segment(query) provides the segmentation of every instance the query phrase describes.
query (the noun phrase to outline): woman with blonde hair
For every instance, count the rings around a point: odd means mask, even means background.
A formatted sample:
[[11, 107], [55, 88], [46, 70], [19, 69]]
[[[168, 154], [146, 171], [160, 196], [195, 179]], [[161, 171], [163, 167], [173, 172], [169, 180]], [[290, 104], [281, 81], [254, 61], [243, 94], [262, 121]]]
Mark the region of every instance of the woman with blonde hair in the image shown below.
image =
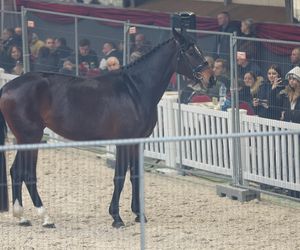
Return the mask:
[[250, 91], [252, 98], [256, 98], [258, 97], [258, 93], [261, 86], [263, 82], [263, 77], [259, 76], [255, 76], [257, 75], [252, 71], [248, 71], [250, 72], [245, 73], [244, 78], [244, 82], [246, 86], [250, 88]]
[[[280, 120], [297, 123], [300, 123], [300, 67], [296, 65], [296, 67], [289, 71], [286, 75], [286, 79], [288, 79], [288, 84], [285, 88], [284, 90], [280, 91], [278, 95], [276, 96], [277, 101], [281, 107], [281, 115]], [[273, 91], [270, 93], [274, 94]]]

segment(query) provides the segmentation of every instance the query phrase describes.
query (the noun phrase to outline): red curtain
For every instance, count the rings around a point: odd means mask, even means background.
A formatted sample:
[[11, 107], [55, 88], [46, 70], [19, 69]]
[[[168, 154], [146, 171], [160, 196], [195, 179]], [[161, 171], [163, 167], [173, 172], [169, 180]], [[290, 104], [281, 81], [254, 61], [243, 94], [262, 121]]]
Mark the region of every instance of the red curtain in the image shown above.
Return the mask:
[[[124, 21], [130, 20], [131, 23], [170, 27], [170, 14], [166, 13], [145, 11], [120, 8], [95, 8], [87, 6], [77, 5], [44, 3], [32, 1], [17, 0], [17, 7], [23, 6], [29, 8], [39, 9], [61, 13], [65, 13], [77, 15], [88, 16]], [[288, 25], [269, 23], [259, 23], [256, 25], [257, 37], [261, 38], [281, 40], [300, 42], [300, 27], [295, 25]], [[197, 17], [197, 30], [217, 31], [218, 27], [216, 18], [204, 17]], [[274, 53], [281, 55], [290, 55], [291, 49], [297, 46], [269, 43], [263, 43], [265, 47], [272, 51]], [[40, 18], [53, 22], [64, 23], [68, 23], [73, 22], [74, 18], [69, 17], [45, 14], [38, 14]]]
[[[289, 41], [300, 42], [300, 27], [295, 25], [272, 24], [264, 23], [259, 23], [256, 28], [257, 32], [257, 37], [267, 39], [282, 40]], [[270, 50], [275, 53], [281, 55], [288, 55], [290, 54], [292, 49], [298, 45], [279, 44], [264, 42], [263, 45]]]

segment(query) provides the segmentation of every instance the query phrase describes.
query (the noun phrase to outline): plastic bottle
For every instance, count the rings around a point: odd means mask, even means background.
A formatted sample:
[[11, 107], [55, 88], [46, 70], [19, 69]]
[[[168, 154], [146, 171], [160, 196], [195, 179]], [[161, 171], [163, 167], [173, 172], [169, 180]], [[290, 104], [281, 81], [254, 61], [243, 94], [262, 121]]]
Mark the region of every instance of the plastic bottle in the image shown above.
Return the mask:
[[90, 68], [92, 69], [96, 69], [94, 68], [96, 67], [94, 62], [91, 62], [90, 64]]
[[224, 104], [224, 103], [226, 99], [227, 88], [226, 87], [224, 83], [221, 83], [221, 85], [219, 91], [219, 102], [220, 110]]

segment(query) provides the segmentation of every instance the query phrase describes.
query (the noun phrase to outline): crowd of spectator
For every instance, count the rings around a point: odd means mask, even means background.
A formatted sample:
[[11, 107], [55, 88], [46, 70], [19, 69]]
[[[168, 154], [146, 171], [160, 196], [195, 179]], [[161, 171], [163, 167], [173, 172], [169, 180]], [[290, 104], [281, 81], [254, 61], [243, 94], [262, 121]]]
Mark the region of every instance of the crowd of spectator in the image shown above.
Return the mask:
[[295, 122], [300, 123], [300, 97], [299, 93], [300, 83], [300, 47], [295, 47], [291, 50], [290, 57], [290, 67], [284, 75], [280, 66], [272, 63], [267, 66], [265, 61], [266, 73], [262, 70], [261, 65], [257, 63], [260, 59], [260, 55], [261, 51], [260, 44], [252, 41], [246, 38], [255, 38], [256, 34], [254, 20], [250, 18], [246, 18], [240, 22], [240, 26], [235, 22], [231, 21], [229, 13], [225, 12], [220, 12], [217, 16], [217, 21], [219, 26], [219, 30], [223, 34], [217, 34], [216, 39], [215, 48], [212, 55], [208, 55], [207, 59], [213, 72], [212, 76], [209, 80], [205, 79], [196, 83], [188, 81], [186, 86], [182, 91], [181, 98], [181, 102], [187, 103], [196, 100], [208, 100], [204, 98], [195, 98], [195, 96], [208, 96], [212, 101], [216, 96], [219, 97], [219, 88], [223, 83], [227, 89], [227, 97], [225, 102], [220, 109], [225, 110], [231, 106], [230, 88], [231, 84], [227, 65], [230, 59], [230, 55], [229, 36], [224, 35], [224, 33], [234, 33], [243, 39], [238, 40], [236, 58], [238, 94], [240, 104], [247, 104], [247, 113], [251, 115], [256, 115], [265, 118]]
[[0, 67], [4, 69], [6, 73], [17, 74], [22, 73], [22, 70], [20, 73], [20, 67], [21, 69], [23, 63], [22, 48], [22, 36], [20, 33], [20, 28], [18, 27], [14, 29], [10, 28], [5, 28], [3, 31], [2, 37], [0, 45]]
[[[256, 36], [254, 19], [249, 18], [243, 19], [239, 23], [231, 21], [229, 13], [224, 11], [216, 15], [220, 33], [216, 35], [216, 41], [213, 53], [206, 56], [212, 73], [212, 77], [203, 77], [200, 83], [186, 78], [186, 87], [182, 90], [181, 101], [185, 103], [191, 102], [195, 95], [199, 96], [204, 95], [210, 98], [219, 98], [219, 90], [222, 83], [227, 89], [227, 108], [230, 103], [231, 95], [230, 89], [232, 84], [229, 77], [230, 47], [230, 38], [223, 33], [234, 33], [243, 39], [238, 39], [236, 59], [239, 95], [239, 101], [248, 103], [255, 115], [266, 118], [299, 122], [297, 117], [299, 110], [298, 98], [299, 94], [297, 82], [300, 75], [298, 69], [300, 65], [300, 47], [293, 47], [290, 56], [290, 65], [288, 74], [283, 74], [279, 66], [274, 64], [269, 65], [265, 73], [257, 62], [261, 51], [259, 44], [247, 39]], [[30, 55], [30, 71], [56, 72], [69, 75], [77, 75], [85, 77], [94, 77], [111, 71], [118, 70], [123, 64], [123, 43], [117, 44], [111, 41], [107, 41], [102, 44], [99, 55], [92, 49], [91, 42], [85, 38], [80, 40], [77, 53], [69, 47], [65, 38], [61, 37], [48, 37], [42, 41], [35, 32], [28, 32], [28, 44]], [[4, 29], [0, 46], [0, 65], [7, 73], [21, 75], [23, 71], [22, 30], [19, 26], [14, 29], [8, 28]], [[151, 50], [151, 44], [142, 33], [134, 33], [131, 37], [130, 46], [129, 63], [136, 61]], [[291, 102], [287, 106], [287, 100]]]
[[[54, 72], [69, 75], [77, 75], [85, 77], [94, 77], [114, 70], [118, 70], [123, 64], [123, 55], [124, 45], [122, 41], [117, 45], [111, 41], [104, 42], [98, 56], [97, 51], [93, 50], [89, 39], [84, 38], [79, 41], [77, 54], [73, 49], [68, 46], [67, 41], [64, 37], [52, 37], [50, 36], [45, 39], [40, 39], [38, 34], [30, 29], [27, 35], [28, 39], [29, 61], [29, 71]], [[23, 67], [22, 34], [22, 27], [16, 27], [15, 29], [11, 28], [4, 29], [2, 35], [0, 43], [0, 68], [3, 68], [6, 73], [20, 75], [24, 73]], [[135, 33], [130, 36], [130, 52], [128, 60], [129, 63], [135, 61], [151, 50], [151, 44], [142, 33]]]

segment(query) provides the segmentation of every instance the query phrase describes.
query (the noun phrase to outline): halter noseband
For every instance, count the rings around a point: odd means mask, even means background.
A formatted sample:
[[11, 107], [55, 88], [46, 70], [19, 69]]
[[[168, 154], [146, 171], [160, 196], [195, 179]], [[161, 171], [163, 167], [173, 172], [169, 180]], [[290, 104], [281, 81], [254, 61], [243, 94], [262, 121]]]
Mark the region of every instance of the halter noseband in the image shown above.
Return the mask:
[[201, 57], [203, 59], [203, 63], [198, 65], [194, 67], [193, 68], [189, 61], [185, 53], [191, 45], [192, 44], [187, 45], [189, 46], [183, 45], [180, 46], [179, 55], [177, 59], [179, 63], [180, 57], [187, 61], [188, 65], [188, 66], [192, 72], [193, 76], [196, 81], [202, 80], [202, 76], [198, 74], [198, 73], [202, 71], [206, 68], [208, 67], [208, 62], [205, 60], [204, 59], [201, 52], [200, 52], [198, 48], [193, 45], [195, 49]]

